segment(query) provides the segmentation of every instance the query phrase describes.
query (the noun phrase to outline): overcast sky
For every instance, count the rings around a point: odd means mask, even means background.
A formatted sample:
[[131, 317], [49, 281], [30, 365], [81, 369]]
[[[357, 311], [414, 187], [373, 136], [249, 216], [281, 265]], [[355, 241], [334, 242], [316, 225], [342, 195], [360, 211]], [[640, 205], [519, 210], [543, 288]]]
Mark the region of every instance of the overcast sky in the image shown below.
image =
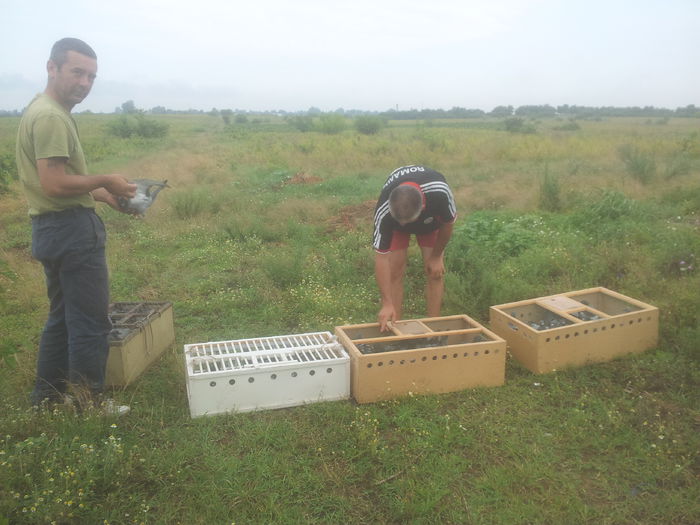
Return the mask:
[[110, 112], [129, 99], [141, 110], [161, 105], [171, 109], [305, 110], [313, 106], [329, 112], [338, 108], [372, 110], [466, 107], [489, 111], [499, 105], [655, 106], [673, 109], [690, 104], [700, 105], [700, 0], [231, 0], [124, 0], [109, 2], [94, 0], [0, 0], [0, 110], [22, 109], [45, 85], [46, 61], [53, 42], [68, 35], [88, 41], [98, 55], [98, 78], [89, 97], [74, 111]]

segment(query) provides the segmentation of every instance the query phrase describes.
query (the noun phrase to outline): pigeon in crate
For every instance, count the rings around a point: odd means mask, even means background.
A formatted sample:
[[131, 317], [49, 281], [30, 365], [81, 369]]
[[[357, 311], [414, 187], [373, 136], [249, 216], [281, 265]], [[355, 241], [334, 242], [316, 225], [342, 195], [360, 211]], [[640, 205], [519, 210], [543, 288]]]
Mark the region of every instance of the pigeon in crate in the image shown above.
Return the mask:
[[170, 187], [167, 183], [167, 180], [161, 181], [157, 181], [149, 179], [136, 179], [129, 182], [137, 185], [136, 195], [132, 198], [118, 197], [118, 202], [122, 210], [142, 216], [144, 216], [146, 211], [156, 199], [157, 195], [163, 188]]

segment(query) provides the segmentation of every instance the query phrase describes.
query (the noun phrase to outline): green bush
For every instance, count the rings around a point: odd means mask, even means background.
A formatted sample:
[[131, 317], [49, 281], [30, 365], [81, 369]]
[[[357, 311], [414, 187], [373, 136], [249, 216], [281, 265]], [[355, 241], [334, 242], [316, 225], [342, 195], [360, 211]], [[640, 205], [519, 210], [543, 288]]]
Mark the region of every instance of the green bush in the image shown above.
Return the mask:
[[313, 118], [309, 116], [294, 116], [287, 119], [288, 123], [293, 127], [299, 131], [304, 132], [308, 132], [313, 130], [314, 128]]
[[576, 217], [581, 219], [580, 223], [588, 223], [595, 226], [603, 222], [615, 221], [634, 214], [638, 211], [638, 207], [637, 203], [620, 192], [615, 190], [603, 190], [599, 197], [594, 196], [588, 201], [581, 203], [577, 212]]
[[347, 127], [346, 119], [342, 115], [334, 113], [330, 113], [328, 114], [324, 114], [319, 117], [318, 128], [319, 131], [326, 134], [337, 134], [343, 132]]
[[168, 132], [168, 125], [151, 119], [147, 119], [144, 115], [139, 114], [135, 116], [122, 115], [116, 120], [107, 124], [107, 130], [109, 134], [122, 138], [140, 137], [145, 138], [162, 138], [166, 136]]
[[137, 120], [135, 135], [145, 138], [161, 138], [167, 136], [168, 128], [167, 124], [147, 119], [140, 115], [136, 117], [136, 122]]
[[637, 147], [629, 144], [625, 144], [619, 148], [618, 153], [625, 166], [627, 172], [642, 183], [647, 183], [651, 181], [656, 171], [656, 163], [653, 155], [643, 151]]
[[373, 135], [378, 133], [382, 128], [384, 124], [383, 120], [380, 117], [368, 115], [359, 116], [355, 119], [354, 124], [357, 131], [362, 134], [369, 135]]
[[125, 116], [121, 116], [116, 120], [107, 124], [106, 128], [108, 133], [117, 137], [122, 138], [128, 138], [132, 136], [133, 132], [132, 126], [130, 124], [129, 119]]
[[522, 118], [517, 117], [513, 117], [505, 120], [504, 122], [505, 130], [512, 133], [516, 133], [531, 134], [536, 132], [534, 125], [528, 123]]

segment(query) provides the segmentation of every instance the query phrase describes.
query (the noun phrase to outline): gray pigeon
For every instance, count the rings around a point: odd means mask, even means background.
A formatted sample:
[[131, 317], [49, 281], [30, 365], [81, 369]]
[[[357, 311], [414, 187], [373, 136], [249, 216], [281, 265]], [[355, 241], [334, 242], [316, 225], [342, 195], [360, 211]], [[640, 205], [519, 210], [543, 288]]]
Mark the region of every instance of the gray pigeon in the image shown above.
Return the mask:
[[162, 181], [158, 181], [147, 179], [136, 179], [129, 182], [137, 185], [137, 190], [135, 196], [129, 199], [124, 197], [118, 197], [118, 203], [123, 210], [143, 216], [147, 210], [155, 200], [157, 195], [163, 188], [168, 187], [167, 180]]

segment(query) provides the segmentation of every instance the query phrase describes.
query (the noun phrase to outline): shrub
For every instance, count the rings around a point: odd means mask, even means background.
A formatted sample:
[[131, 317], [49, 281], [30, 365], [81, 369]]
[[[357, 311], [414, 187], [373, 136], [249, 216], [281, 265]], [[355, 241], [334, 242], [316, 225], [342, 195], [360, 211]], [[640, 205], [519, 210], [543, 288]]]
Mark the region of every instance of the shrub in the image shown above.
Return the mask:
[[644, 152], [635, 146], [629, 144], [625, 144], [619, 148], [618, 153], [623, 162], [628, 173], [638, 180], [643, 183], [647, 183], [651, 181], [656, 171], [656, 163], [652, 154]]
[[367, 115], [365, 116], [359, 116], [355, 119], [354, 124], [356, 130], [360, 133], [368, 135], [372, 135], [378, 133], [382, 128], [384, 124], [383, 120], [380, 117]]
[[133, 132], [132, 128], [126, 116], [122, 116], [114, 121], [107, 124], [107, 130], [110, 134], [120, 138], [128, 138], [132, 136]]
[[653, 217], [655, 210], [636, 201], [615, 190], [605, 189], [598, 195], [589, 196], [577, 204], [576, 208], [569, 218], [572, 226], [586, 233], [590, 239], [595, 239], [599, 242], [606, 240], [618, 242], [622, 241], [626, 242], [634, 238], [636, 242], [646, 242], [651, 233], [647, 226], [649, 220]]
[[531, 134], [536, 132], [534, 125], [526, 123], [526, 121], [522, 118], [516, 117], [505, 119], [504, 123], [506, 131], [513, 133], [518, 133]]
[[136, 117], [136, 122], [137, 120], [135, 135], [146, 138], [161, 138], [167, 136], [168, 128], [167, 124], [152, 120], [147, 119], [140, 115]]
[[334, 113], [324, 114], [319, 117], [318, 129], [323, 133], [328, 134], [336, 134], [340, 133], [346, 129], [347, 125], [346, 119], [342, 115]]
[[133, 117], [125, 115], [107, 125], [107, 129], [108, 133], [121, 138], [129, 138], [136, 136], [146, 138], [161, 138], [166, 136], [168, 131], [167, 124], [148, 119], [139, 114]]
[[620, 192], [615, 190], [603, 190], [602, 195], [591, 203], [584, 205], [584, 209], [580, 213], [584, 221], [596, 223], [602, 221], [614, 221], [626, 216], [633, 214], [637, 209], [637, 203]]
[[314, 127], [313, 118], [309, 116], [294, 116], [287, 119], [288, 123], [292, 126], [299, 131], [303, 132], [307, 132], [312, 131]]

